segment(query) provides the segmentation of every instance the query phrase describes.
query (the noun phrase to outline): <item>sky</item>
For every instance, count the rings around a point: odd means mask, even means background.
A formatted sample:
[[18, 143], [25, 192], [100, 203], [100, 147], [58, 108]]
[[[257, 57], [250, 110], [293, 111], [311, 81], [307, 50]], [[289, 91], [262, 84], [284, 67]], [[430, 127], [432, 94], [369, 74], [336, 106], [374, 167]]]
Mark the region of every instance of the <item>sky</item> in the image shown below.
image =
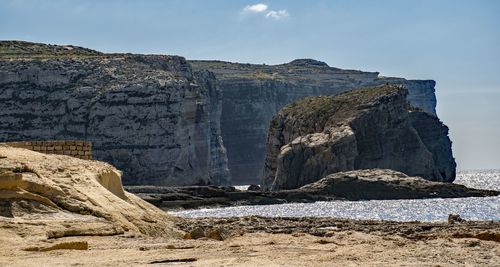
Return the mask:
[[264, 1], [218, 0], [109, 1], [55, 0], [48, 1], [2, 0], [0, 4], [0, 40], [22, 40], [55, 44], [72, 44], [107, 52], [121, 52], [180, 55], [190, 59], [216, 59], [236, 62], [276, 64], [285, 63], [297, 58], [315, 58], [335, 67], [379, 72], [385, 76], [403, 77], [409, 79], [436, 79], [437, 111], [442, 121], [448, 125], [459, 170], [472, 169], [500, 168], [500, 0], [462, 0], [377, 0], [338, 0]]

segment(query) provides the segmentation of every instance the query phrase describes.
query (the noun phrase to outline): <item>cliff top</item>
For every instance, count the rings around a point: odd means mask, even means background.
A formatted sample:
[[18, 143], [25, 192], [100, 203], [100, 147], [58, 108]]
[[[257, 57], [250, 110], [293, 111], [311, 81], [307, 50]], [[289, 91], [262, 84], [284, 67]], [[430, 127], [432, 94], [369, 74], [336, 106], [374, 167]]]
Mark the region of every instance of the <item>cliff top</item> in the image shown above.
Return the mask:
[[139, 54], [125, 53], [105, 53], [87, 48], [70, 45], [58, 45], [12, 40], [7, 40], [5, 41], [0, 41], [0, 60], [3, 59], [57, 59], [102, 58], [127, 58], [136, 59], [143, 58], [169, 60], [171, 59], [185, 61], [184, 57], [172, 55]]
[[215, 60], [188, 60], [194, 70], [208, 70], [216, 74], [218, 79], [223, 83], [226, 82], [232, 83], [239, 81], [249, 80], [256, 81], [277, 81], [282, 83], [295, 84], [301, 86], [301, 88], [313, 86], [323, 87], [332, 87], [341, 86], [357, 87], [375, 85], [388, 82], [403, 84], [408, 82], [417, 83], [430, 83], [433, 87], [436, 81], [430, 80], [407, 80], [403, 78], [379, 76], [380, 72], [368, 72], [357, 70], [342, 69], [330, 66], [324, 62], [312, 59], [296, 59], [287, 63], [274, 65], [260, 64], [238, 63]]
[[[395, 97], [406, 97], [407, 91], [400, 86], [390, 85], [384, 85], [380, 86], [354, 90], [332, 96], [326, 96], [306, 97], [284, 107], [279, 113], [280, 117], [284, 117], [290, 120], [294, 120], [301, 121], [305, 123], [313, 123], [321, 128], [326, 124], [331, 124], [340, 123], [347, 119], [351, 118], [362, 111]], [[272, 123], [277, 123], [274, 119]]]
[[[327, 84], [334, 82], [339, 84], [348, 83], [355, 83], [361, 81], [386, 80], [395, 80], [406, 81], [405, 79], [379, 76], [379, 72], [366, 72], [358, 70], [350, 70], [331, 67], [324, 62], [312, 59], [296, 59], [287, 63], [274, 65], [260, 64], [237, 63], [214, 60], [188, 60], [194, 70], [208, 70], [215, 73], [222, 82], [226, 80], [252, 79], [261, 80], [275, 80], [283, 82], [298, 82], [300, 83], [304, 81], [315, 84]], [[164, 55], [153, 55], [122, 53], [105, 53], [82, 47], [71, 45], [57, 45], [14, 40], [0, 41], [0, 60], [27, 59], [58, 59], [103, 58], [135, 58], [172, 59], [183, 58], [178, 56]], [[434, 81], [428, 80], [422, 80], [423, 82]]]
[[41, 58], [60, 57], [92, 57], [105, 55], [102, 53], [91, 49], [70, 45], [54, 45], [21, 41], [0, 41], [0, 58], [12, 58], [35, 57]]
[[[191, 67], [183, 57], [166, 55], [116, 54], [108, 54], [82, 47], [67, 45], [54, 45], [21, 41], [0, 41], [0, 68], [4, 76], [0, 83], [26, 81], [31, 82], [35, 81], [39, 84], [51, 86], [66, 84], [84, 84], [96, 88], [102, 88], [111, 89], [118, 84], [144, 83], [165, 85], [192, 79], [192, 72]], [[24, 73], [28, 68], [30, 73], [27, 77]]]
[[264, 80], [280, 80], [284, 81], [297, 80], [307, 80], [328, 81], [334, 79], [350, 79], [349, 75], [358, 76], [360, 75], [369, 77], [371, 79], [378, 78], [379, 72], [366, 72], [355, 70], [346, 70], [328, 66], [325, 62], [318, 61], [313, 59], [297, 59], [287, 63], [274, 65], [260, 64], [237, 63], [214, 60], [189, 60], [194, 69], [206, 69], [212, 71], [222, 80], [229, 80], [246, 78]]

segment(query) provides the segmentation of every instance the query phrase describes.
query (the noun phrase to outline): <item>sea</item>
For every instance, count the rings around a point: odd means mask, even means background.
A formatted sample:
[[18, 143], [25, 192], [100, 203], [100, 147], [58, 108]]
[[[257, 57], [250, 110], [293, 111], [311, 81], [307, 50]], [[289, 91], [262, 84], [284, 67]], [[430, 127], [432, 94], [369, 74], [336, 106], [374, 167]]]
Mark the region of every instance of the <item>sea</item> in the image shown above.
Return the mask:
[[[177, 216], [193, 218], [202, 217], [234, 217], [254, 215], [272, 217], [331, 217], [352, 219], [369, 220], [412, 221], [446, 221], [449, 214], [459, 214], [463, 219], [472, 220], [500, 221], [500, 196], [492, 197], [451, 198], [445, 199], [440, 198], [428, 199], [400, 200], [341, 201], [316, 202], [312, 203], [295, 203], [268, 205], [258, 205], [202, 209], [184, 210], [170, 213]], [[472, 188], [496, 190], [500, 190], [500, 169], [494, 170], [479, 170], [459, 171], [454, 183], [461, 184]]]

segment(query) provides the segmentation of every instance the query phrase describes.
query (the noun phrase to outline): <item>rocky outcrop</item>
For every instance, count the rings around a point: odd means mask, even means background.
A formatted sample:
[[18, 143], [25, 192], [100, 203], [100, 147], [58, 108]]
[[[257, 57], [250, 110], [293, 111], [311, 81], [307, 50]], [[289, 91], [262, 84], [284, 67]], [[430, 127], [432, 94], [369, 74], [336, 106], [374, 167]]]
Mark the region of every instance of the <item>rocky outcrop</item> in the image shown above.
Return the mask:
[[167, 214], [132, 194], [124, 191], [121, 182], [121, 173], [111, 165], [97, 161], [83, 160], [68, 156], [43, 154], [25, 149], [12, 147], [0, 144], [0, 218], [5, 225], [11, 223], [13, 227], [21, 228], [29, 235], [44, 235], [49, 238], [55, 238], [67, 236], [98, 235], [111, 235], [127, 233], [158, 237], [181, 237], [181, 232], [177, 230], [174, 225], [175, 218]]
[[417, 109], [411, 108], [407, 102], [407, 91], [399, 86], [386, 85], [372, 88], [355, 90], [334, 96], [308, 97], [293, 103], [282, 109], [271, 121], [268, 139], [265, 168], [261, 183], [266, 190], [293, 189], [314, 182], [332, 173], [360, 169], [382, 168], [396, 170], [412, 176], [418, 176], [434, 181], [450, 182], [454, 180], [456, 165], [451, 152], [451, 143], [448, 136], [448, 129], [435, 117]]
[[125, 184], [186, 185], [201, 184], [229, 184], [230, 180], [225, 150], [220, 133], [221, 94], [213, 74], [206, 71], [192, 71], [190, 66], [183, 57], [122, 54], [103, 54], [92, 50], [71, 46], [59, 46], [20, 42], [0, 42], [0, 141], [43, 140], [90, 140], [93, 144], [94, 158], [112, 163], [124, 172], [123, 180]]
[[298, 59], [286, 64], [276, 65], [269, 65], [243, 64], [218, 61], [189, 61], [195, 70], [208, 70], [215, 73], [223, 93], [221, 125], [224, 143], [227, 150], [229, 166], [234, 184], [248, 184], [255, 183], [262, 174], [266, 150], [266, 140], [270, 119], [284, 106], [306, 96], [327, 95], [332, 95], [356, 88], [374, 86], [386, 84], [396, 84], [404, 86], [408, 91], [407, 99], [414, 105], [431, 114], [435, 114], [436, 100], [434, 92], [435, 81], [429, 80], [408, 80], [400, 78], [383, 77], [377, 72], [366, 72], [329, 67], [326, 63], [309, 59]]
[[433, 198], [438, 197], [443, 198], [497, 196], [499, 192], [491, 190], [472, 189], [458, 184], [429, 181], [419, 177], [411, 177], [399, 172], [385, 169], [367, 169], [336, 173], [331, 174], [313, 183], [301, 187], [300, 190], [311, 194], [336, 196], [342, 198], [350, 200], [356, 200], [409, 199]]

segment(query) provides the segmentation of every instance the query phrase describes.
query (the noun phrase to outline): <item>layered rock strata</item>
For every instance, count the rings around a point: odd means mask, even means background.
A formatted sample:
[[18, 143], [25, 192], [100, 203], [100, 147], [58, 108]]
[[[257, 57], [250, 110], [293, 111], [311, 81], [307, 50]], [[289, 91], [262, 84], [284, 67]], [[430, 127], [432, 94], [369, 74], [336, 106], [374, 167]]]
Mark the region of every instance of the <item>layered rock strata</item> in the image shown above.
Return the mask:
[[48, 155], [21, 148], [16, 148], [0, 144], [0, 220], [5, 225], [23, 229], [24, 234], [31, 235], [43, 235], [50, 239], [68, 236], [101, 235], [113, 235], [126, 233], [156, 237], [181, 237], [181, 232], [177, 230], [174, 225], [175, 218], [165, 213], [134, 195], [124, 191], [121, 182], [121, 172], [105, 162], [84, 160], [64, 155]]
[[407, 97], [411, 104], [431, 114], [435, 115], [436, 100], [435, 95], [435, 82], [431, 80], [408, 80], [400, 78], [384, 77], [380, 76], [378, 72], [366, 72], [354, 70], [345, 70], [328, 66], [326, 63], [309, 59], [298, 59], [286, 64], [274, 65], [241, 64], [218, 61], [189, 61], [195, 70], [209, 70], [215, 74], [223, 92], [221, 126], [223, 140], [228, 154], [229, 166], [234, 184], [247, 184], [256, 183], [263, 171], [266, 148], [266, 140], [270, 119], [284, 106], [306, 96], [327, 95], [332, 95], [356, 88], [387, 84], [396, 84], [404, 86], [408, 91]]
[[265, 168], [261, 182], [265, 190], [276, 190], [297, 188], [316, 181], [332, 173], [360, 169], [382, 168], [396, 170], [412, 176], [419, 176], [432, 181], [453, 182], [456, 166], [451, 150], [451, 143], [448, 136], [448, 129], [436, 117], [411, 107], [407, 101], [407, 90], [399, 86], [384, 85], [377, 87], [355, 90], [334, 96], [308, 97], [286, 106], [272, 119], [268, 136]]
[[217, 86], [214, 75], [206, 71], [192, 71], [190, 66], [183, 57], [122, 54], [104, 54], [92, 50], [71, 46], [58, 46], [21, 42], [0, 42], [0, 141], [47, 140], [90, 140], [93, 144], [93, 157], [113, 164], [124, 172], [123, 180], [125, 184], [186, 185], [201, 184], [228, 184], [230, 180], [225, 149], [220, 134], [221, 92]]

